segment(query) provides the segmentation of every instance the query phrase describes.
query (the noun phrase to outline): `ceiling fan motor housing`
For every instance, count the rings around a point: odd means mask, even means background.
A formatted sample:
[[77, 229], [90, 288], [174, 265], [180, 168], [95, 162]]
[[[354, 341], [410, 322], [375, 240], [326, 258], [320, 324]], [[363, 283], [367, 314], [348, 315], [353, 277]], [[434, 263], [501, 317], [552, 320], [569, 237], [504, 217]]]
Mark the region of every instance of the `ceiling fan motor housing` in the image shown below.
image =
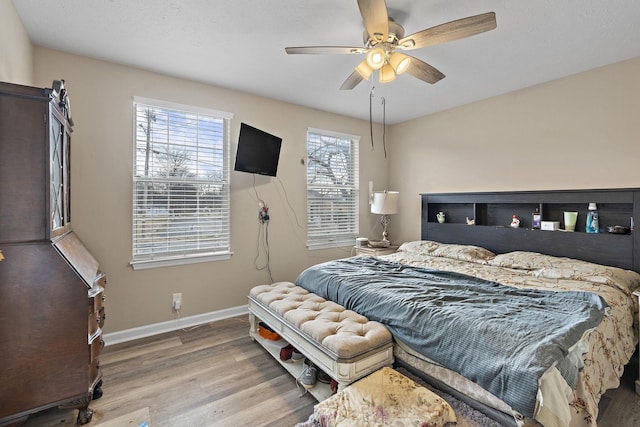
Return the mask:
[[381, 43], [386, 43], [391, 45], [396, 46], [399, 40], [403, 38], [405, 34], [404, 28], [399, 24], [398, 24], [389, 17], [389, 28], [387, 40], [382, 40], [382, 34], [375, 34], [370, 37], [366, 29], [363, 33], [363, 42], [366, 47], [370, 48], [377, 45]]

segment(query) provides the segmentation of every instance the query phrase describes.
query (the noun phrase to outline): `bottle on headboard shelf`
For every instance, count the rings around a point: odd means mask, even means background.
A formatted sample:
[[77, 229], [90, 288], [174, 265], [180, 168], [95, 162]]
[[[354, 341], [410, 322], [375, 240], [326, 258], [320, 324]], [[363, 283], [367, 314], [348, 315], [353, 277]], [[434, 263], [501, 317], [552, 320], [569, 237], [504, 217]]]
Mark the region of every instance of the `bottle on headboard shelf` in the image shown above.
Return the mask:
[[585, 229], [586, 233], [599, 233], [599, 218], [596, 203], [589, 203], [587, 216], [586, 221], [586, 227]]

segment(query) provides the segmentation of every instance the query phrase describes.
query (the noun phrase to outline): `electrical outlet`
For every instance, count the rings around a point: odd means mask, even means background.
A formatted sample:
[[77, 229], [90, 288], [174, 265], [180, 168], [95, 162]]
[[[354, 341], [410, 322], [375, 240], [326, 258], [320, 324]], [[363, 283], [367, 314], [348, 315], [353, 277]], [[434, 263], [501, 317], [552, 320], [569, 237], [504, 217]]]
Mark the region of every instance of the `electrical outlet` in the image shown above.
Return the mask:
[[174, 293], [173, 296], [172, 302], [172, 306], [173, 310], [177, 310], [176, 311], [181, 309], [182, 299], [182, 293]]

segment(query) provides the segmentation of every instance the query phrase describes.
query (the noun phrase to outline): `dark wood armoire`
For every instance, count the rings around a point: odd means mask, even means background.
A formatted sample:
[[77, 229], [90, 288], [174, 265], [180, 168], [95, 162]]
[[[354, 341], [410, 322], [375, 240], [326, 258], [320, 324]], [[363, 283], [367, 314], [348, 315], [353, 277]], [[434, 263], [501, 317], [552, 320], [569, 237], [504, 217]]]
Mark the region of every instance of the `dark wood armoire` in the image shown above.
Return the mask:
[[0, 82], [0, 426], [21, 424], [33, 413], [54, 407], [79, 409], [77, 425], [88, 423], [91, 418], [90, 401], [102, 395], [99, 354], [103, 346], [102, 329], [105, 316], [103, 304], [106, 276], [98, 270], [98, 263], [71, 228], [70, 191], [70, 156], [72, 121], [69, 101], [63, 80], [54, 81], [51, 88], [38, 88]]

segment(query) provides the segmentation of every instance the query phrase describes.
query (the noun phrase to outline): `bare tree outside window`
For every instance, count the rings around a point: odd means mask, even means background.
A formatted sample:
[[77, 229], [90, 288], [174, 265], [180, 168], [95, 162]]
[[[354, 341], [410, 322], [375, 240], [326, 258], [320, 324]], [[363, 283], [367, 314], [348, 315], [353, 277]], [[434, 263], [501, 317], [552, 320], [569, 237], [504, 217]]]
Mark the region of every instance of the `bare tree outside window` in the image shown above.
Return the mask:
[[309, 247], [318, 246], [351, 244], [358, 233], [358, 148], [359, 138], [326, 131], [309, 131], [307, 138], [307, 207], [308, 243]]
[[229, 251], [229, 151], [228, 118], [140, 103], [136, 103], [136, 130], [134, 174], [133, 260], [165, 257], [190, 256], [200, 253], [214, 253], [220, 251]]

